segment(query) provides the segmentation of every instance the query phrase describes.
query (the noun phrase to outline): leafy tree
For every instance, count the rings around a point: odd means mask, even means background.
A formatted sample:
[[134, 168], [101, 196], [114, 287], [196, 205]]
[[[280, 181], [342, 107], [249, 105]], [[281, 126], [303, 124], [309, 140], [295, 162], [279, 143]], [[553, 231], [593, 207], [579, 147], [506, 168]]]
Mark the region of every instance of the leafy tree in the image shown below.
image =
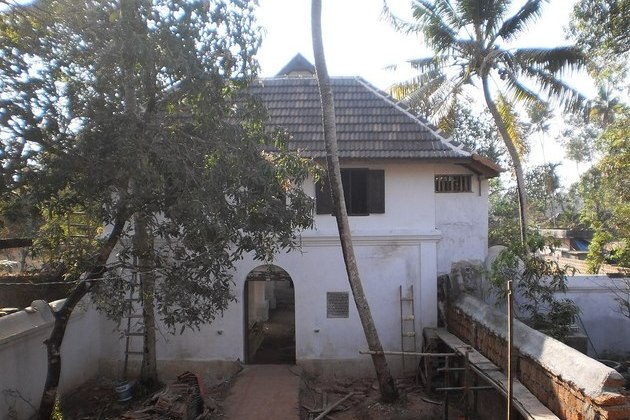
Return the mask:
[[620, 114], [627, 110], [625, 105], [618, 96], [619, 90], [613, 87], [613, 81], [609, 79], [609, 80], [598, 82], [598, 93], [593, 102], [589, 117], [599, 126], [603, 128], [614, 122], [616, 115]]
[[595, 144], [595, 139], [601, 134], [601, 129], [594, 124], [587, 122], [582, 118], [570, 113], [565, 119], [564, 126], [560, 133], [558, 139], [565, 149], [565, 154], [566, 158], [576, 163], [576, 169], [580, 175], [580, 164], [585, 163], [593, 164], [596, 155]]
[[630, 202], [630, 146], [628, 141], [630, 117], [628, 113], [624, 113], [616, 118], [614, 122], [608, 126], [597, 141], [597, 146], [602, 156], [599, 162], [580, 180], [580, 188], [584, 203], [582, 214], [582, 220], [591, 227], [594, 232], [594, 236], [590, 246], [587, 261], [590, 270], [596, 273], [604, 262], [609, 251], [613, 253], [614, 260], [621, 267], [630, 267]]
[[452, 121], [442, 127], [443, 131], [454, 140], [463, 144], [477, 153], [488, 158], [497, 163], [505, 161], [505, 149], [502, 144], [492, 120], [492, 118], [488, 111], [482, 111], [477, 116], [468, 103], [459, 103], [455, 106], [451, 115]]
[[556, 170], [560, 163], [546, 164], [534, 167], [527, 172], [526, 177], [527, 182], [530, 187], [530, 209], [537, 226], [546, 226], [551, 220], [552, 227], [556, 227], [557, 208], [556, 204], [558, 200], [558, 196], [560, 187], [560, 180]]
[[569, 187], [567, 191], [562, 191], [557, 201], [559, 205], [559, 213], [556, 222], [558, 227], [566, 229], [579, 229], [583, 230], [587, 228], [580, 220], [580, 213], [583, 202], [579, 192], [578, 183], [576, 182]]
[[[505, 302], [507, 294], [506, 284], [508, 280], [514, 280], [516, 287], [516, 293], [521, 297], [516, 301], [520, 313], [519, 317], [523, 322], [556, 338], [561, 339], [568, 335], [575, 316], [579, 313], [579, 309], [571, 299], [558, 299], [554, 294], [567, 291], [566, 276], [574, 271], [570, 266], [561, 266], [557, 263], [546, 258], [542, 255], [530, 252], [521, 245], [509, 247], [500, 253], [492, 265], [490, 279], [494, 292], [501, 298], [498, 302]], [[540, 251], [554, 244], [546, 243], [544, 239], [533, 232], [529, 235], [530, 241], [529, 250]]]
[[335, 214], [345, 266], [349, 283], [372, 358], [382, 400], [386, 402], [392, 402], [398, 399], [399, 394], [388, 366], [378, 334], [361, 281], [355, 256], [345, 202], [340, 169], [336, 130], [334, 101], [326, 64], [322, 38], [321, 19], [321, 0], [312, 0], [311, 20], [312, 36], [315, 64], [321, 103], [328, 176], [330, 184], [332, 202], [335, 210]]
[[[311, 167], [310, 163], [286, 151], [281, 133], [268, 134], [264, 126], [264, 112], [241, 91], [255, 75], [254, 55], [259, 43], [251, 2], [163, 0], [79, 1], [43, 0], [35, 6], [14, 7], [0, 15], [0, 139], [1, 201], [8, 204], [16, 195], [48, 220], [36, 234], [43, 250], [58, 245], [64, 249], [77, 251], [72, 233], [61, 228], [71, 215], [81, 212], [88, 220], [106, 228], [101, 235], [85, 237], [79, 252], [51, 254], [50, 265], [75, 286], [63, 305], [56, 311], [53, 330], [47, 343], [49, 367], [39, 418], [50, 418], [61, 369], [59, 353], [67, 322], [76, 304], [90, 291], [99, 307], [115, 318], [123, 316], [128, 307], [119, 304], [130, 286], [129, 269], [142, 277], [146, 324], [154, 311], [169, 328], [194, 328], [219, 316], [234, 297], [230, 291], [230, 268], [247, 253], [260, 260], [270, 260], [277, 251], [297, 247], [296, 231], [310, 226], [312, 201], [300, 188]], [[154, 354], [144, 353], [145, 380], [156, 380]], [[155, 346], [148, 323], [145, 349]]]
[[567, 71], [583, 67], [587, 61], [585, 57], [576, 47], [536, 48], [509, 48], [510, 43], [525, 31], [528, 25], [543, 13], [544, 0], [533, 0], [525, 2], [514, 15], [508, 15], [512, 1], [498, 0], [481, 2], [477, 0], [419, 0], [412, 3], [413, 17], [418, 22], [411, 24], [392, 19], [397, 28], [404, 31], [422, 33], [426, 44], [433, 49], [435, 56], [416, 60], [411, 63], [425, 76], [426, 83], [419, 85], [417, 79], [400, 85], [413, 93], [406, 95], [411, 104], [420, 100], [428, 104], [438, 119], [447, 116], [467, 85], [479, 83], [487, 106], [510, 155], [517, 181], [521, 224], [521, 241], [526, 244], [527, 220], [527, 205], [525, 177], [521, 162], [522, 153], [518, 150], [522, 141], [522, 135], [514, 110], [513, 101], [522, 101], [526, 103], [540, 103], [547, 99], [553, 99], [571, 109], [582, 107], [586, 99], [559, 78]]
[[546, 165], [545, 146], [545, 135], [548, 134], [550, 126], [549, 121], [553, 117], [553, 113], [549, 107], [548, 104], [535, 102], [528, 105], [526, 111], [529, 118], [529, 135], [538, 133], [543, 157], [543, 161]]
[[628, 55], [630, 51], [630, 27], [628, 23], [630, 19], [630, 0], [580, 0], [575, 5], [572, 12], [569, 30], [572, 37], [593, 59], [594, 66], [590, 69], [592, 74], [596, 79], [612, 77], [619, 82], [624, 83], [628, 68]]
[[518, 238], [520, 234], [518, 201], [516, 187], [505, 188], [500, 179], [500, 177], [489, 181], [489, 211], [488, 242], [489, 246], [502, 245], [506, 246], [514, 241], [514, 238]]

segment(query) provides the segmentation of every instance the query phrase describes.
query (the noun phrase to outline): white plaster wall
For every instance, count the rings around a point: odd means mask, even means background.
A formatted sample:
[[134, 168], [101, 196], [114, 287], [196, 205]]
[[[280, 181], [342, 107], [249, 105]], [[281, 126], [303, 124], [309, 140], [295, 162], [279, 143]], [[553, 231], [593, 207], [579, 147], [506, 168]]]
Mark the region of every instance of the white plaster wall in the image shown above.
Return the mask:
[[[28, 313], [24, 311], [0, 318], [0, 393], [6, 390], [18, 391], [21, 397], [34, 406], [38, 406], [43, 391], [47, 370], [47, 361], [46, 348], [43, 343], [48, 337], [52, 328], [52, 314], [45, 303], [38, 306], [36, 312]], [[99, 315], [93, 310], [80, 305], [75, 311], [68, 325], [61, 350], [62, 366], [59, 389], [59, 394], [70, 391], [98, 374], [100, 350], [100, 336], [98, 332]], [[8, 395], [0, 395], [0, 419], [8, 420], [10, 408], [16, 410], [17, 419], [29, 419], [35, 412], [25, 401]]]
[[[615, 295], [611, 291], [615, 283], [619, 284], [623, 280], [619, 278], [610, 278], [605, 275], [576, 275], [567, 278], [568, 289], [567, 293], [558, 295], [559, 299], [565, 297], [574, 301], [581, 310], [580, 316], [584, 325], [586, 332], [592, 341], [596, 351], [600, 354], [607, 352], [630, 355], [630, 319], [623, 317], [617, 310], [617, 305], [614, 299]], [[590, 356], [596, 356], [590, 343], [588, 349]]]
[[[352, 230], [366, 234], [372, 232], [380, 234], [405, 233], [434, 233], [436, 228], [435, 219], [434, 183], [433, 179], [434, 171], [433, 165], [413, 163], [373, 163], [369, 164], [348, 162], [343, 164], [343, 168], [358, 168], [381, 169], [385, 170], [385, 213], [366, 216], [350, 216], [349, 219]], [[325, 235], [338, 234], [335, 219], [332, 215], [315, 215], [315, 227], [314, 232], [309, 232], [304, 235]], [[314, 183], [305, 184], [305, 190], [310, 196], [315, 196]]]
[[[383, 346], [386, 350], [401, 350], [399, 285], [415, 287], [416, 332], [420, 338], [424, 327], [435, 326], [437, 322], [436, 282], [438, 271], [448, 272], [452, 261], [463, 259], [484, 259], [486, 250], [487, 214], [487, 184], [483, 182], [481, 198], [474, 181], [474, 193], [435, 195], [434, 190], [434, 174], [439, 173], [466, 173], [465, 169], [448, 165], [419, 164], [411, 162], [395, 164], [375, 161], [368, 164], [347, 162], [343, 166], [385, 170], [385, 213], [350, 217], [358, 264], [365, 290]], [[274, 264], [287, 271], [295, 285], [296, 355], [298, 362], [312, 360], [369, 360], [369, 356], [360, 356], [357, 351], [368, 348], [351, 294], [349, 318], [327, 319], [326, 314], [326, 291], [350, 291], [342, 258], [335, 219], [329, 215], [315, 215], [315, 229], [301, 233], [302, 250], [278, 256]], [[187, 331], [181, 335], [171, 335], [161, 326], [163, 334], [158, 334], [158, 359], [165, 361], [243, 361], [245, 338], [244, 282], [248, 273], [261, 263], [246, 258], [240, 262], [234, 275], [234, 292], [238, 301], [231, 304], [222, 317], [198, 331]], [[109, 351], [109, 355], [122, 355], [122, 341]], [[306, 192], [314, 196], [314, 184], [305, 185]]]
[[[488, 219], [488, 181], [483, 179], [479, 182], [475, 174], [472, 178], [472, 192], [466, 193], [435, 193], [436, 228], [442, 233], [442, 239], [438, 244], [438, 274], [446, 274], [450, 273], [452, 262], [469, 260], [484, 261], [487, 251]], [[469, 174], [469, 170], [452, 165], [435, 165], [435, 174]]]
[[[296, 358], [300, 361], [308, 360], [369, 359], [357, 353], [367, 347], [357, 312], [350, 293], [349, 318], [326, 318], [326, 292], [350, 292], [337, 236], [325, 237], [319, 235], [311, 238], [303, 236], [303, 251], [280, 255], [274, 263], [284, 269], [292, 278], [295, 288]], [[400, 313], [399, 286], [403, 285], [405, 291], [413, 284], [415, 292], [416, 330], [420, 336], [423, 327], [436, 325], [436, 283], [435, 246], [438, 236], [408, 236], [377, 238], [370, 236], [355, 236], [355, 250], [367, 298], [384, 348], [390, 350], [400, 350]], [[231, 304], [223, 317], [197, 331], [176, 335], [164, 334], [158, 336], [158, 359], [198, 361], [211, 360], [233, 361], [244, 360], [245, 329], [243, 299], [245, 278], [249, 272], [261, 263], [245, 259], [239, 266], [235, 276], [235, 293], [239, 301]], [[423, 255], [427, 261], [420, 264]], [[123, 355], [121, 346], [117, 353]]]

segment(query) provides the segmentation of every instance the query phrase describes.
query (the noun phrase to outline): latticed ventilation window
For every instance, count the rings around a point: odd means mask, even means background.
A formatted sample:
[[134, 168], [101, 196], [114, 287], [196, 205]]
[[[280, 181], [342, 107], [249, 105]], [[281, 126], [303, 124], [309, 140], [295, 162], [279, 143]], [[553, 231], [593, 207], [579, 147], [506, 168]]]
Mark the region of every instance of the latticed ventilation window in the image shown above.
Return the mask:
[[327, 318], [349, 318], [349, 292], [327, 292]]
[[471, 184], [472, 186], [472, 175], [435, 175], [435, 193], [447, 193], [468, 192], [472, 192]]

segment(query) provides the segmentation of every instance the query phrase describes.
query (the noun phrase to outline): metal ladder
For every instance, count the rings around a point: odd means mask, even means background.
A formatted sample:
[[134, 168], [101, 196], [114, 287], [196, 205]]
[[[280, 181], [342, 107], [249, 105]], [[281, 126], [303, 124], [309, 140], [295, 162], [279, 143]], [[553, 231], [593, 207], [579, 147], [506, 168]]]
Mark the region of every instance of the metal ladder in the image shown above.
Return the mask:
[[[402, 368], [403, 374], [412, 373], [416, 374], [417, 364], [416, 362], [417, 356], [406, 355], [407, 352], [417, 352], [417, 343], [415, 327], [415, 310], [413, 290], [413, 285], [410, 286], [409, 291], [407, 295], [403, 295], [403, 286], [399, 286], [401, 326], [401, 341], [402, 363]], [[409, 363], [413, 361], [411, 365]]]
[[[144, 328], [142, 310], [142, 299], [139, 294], [141, 290], [141, 285], [136, 271], [134, 270], [131, 277], [130, 284], [129, 294], [126, 300], [125, 316], [126, 320], [126, 327], [124, 332], [125, 340], [125, 346], [123, 372], [123, 380], [127, 380], [128, 363], [130, 356], [142, 356], [144, 344]], [[141, 345], [139, 350], [131, 344], [134, 337], [140, 337]], [[137, 265], [134, 261], [134, 267]]]

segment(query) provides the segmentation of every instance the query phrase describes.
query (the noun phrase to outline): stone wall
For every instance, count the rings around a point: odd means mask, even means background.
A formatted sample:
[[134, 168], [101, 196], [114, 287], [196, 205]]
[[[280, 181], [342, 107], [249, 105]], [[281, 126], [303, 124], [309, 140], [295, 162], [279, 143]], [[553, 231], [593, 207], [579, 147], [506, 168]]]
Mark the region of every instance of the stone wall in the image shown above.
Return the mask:
[[[560, 418], [570, 420], [630, 419], [630, 402], [623, 388], [624, 378], [617, 372], [556, 340], [530, 328], [518, 321], [514, 321], [514, 352], [517, 377], [533, 394]], [[450, 304], [447, 313], [449, 331], [468, 343], [504, 370], [507, 365], [507, 320], [505, 315], [495, 310], [473, 296], [462, 294]]]

